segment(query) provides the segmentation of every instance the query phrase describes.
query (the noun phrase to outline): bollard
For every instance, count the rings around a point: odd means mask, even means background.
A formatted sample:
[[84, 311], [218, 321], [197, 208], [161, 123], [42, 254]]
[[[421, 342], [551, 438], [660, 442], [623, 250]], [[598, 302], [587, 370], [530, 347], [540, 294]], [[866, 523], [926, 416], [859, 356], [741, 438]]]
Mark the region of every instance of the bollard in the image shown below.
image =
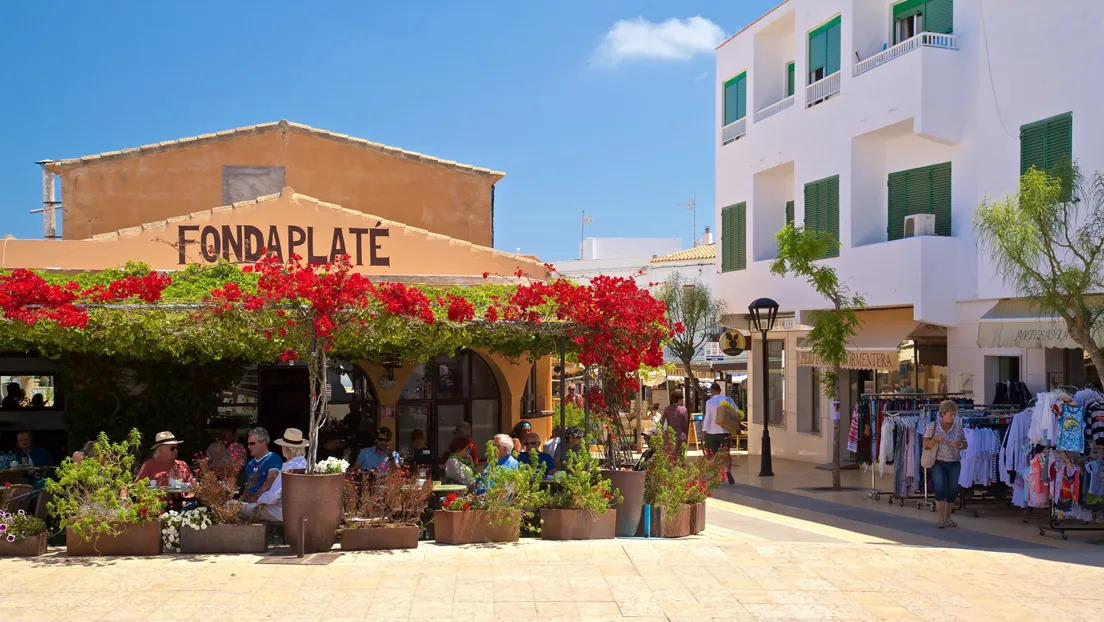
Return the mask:
[[652, 523], [650, 515], [651, 513], [651, 508], [650, 504], [645, 504], [643, 507], [644, 535], [644, 537], [649, 538], [651, 537], [650, 531], [651, 523]]
[[305, 558], [305, 524], [307, 520], [306, 517], [300, 517], [298, 527], [299, 531], [299, 535], [297, 557], [300, 558]]

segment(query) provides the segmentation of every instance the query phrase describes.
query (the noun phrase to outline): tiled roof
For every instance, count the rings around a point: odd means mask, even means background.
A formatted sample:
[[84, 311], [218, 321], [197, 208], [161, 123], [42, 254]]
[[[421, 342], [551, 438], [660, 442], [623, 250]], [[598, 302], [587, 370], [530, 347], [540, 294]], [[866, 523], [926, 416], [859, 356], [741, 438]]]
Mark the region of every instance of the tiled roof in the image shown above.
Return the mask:
[[526, 263], [543, 266], [542, 262], [530, 256], [504, 252], [493, 248], [474, 244], [469, 241], [454, 238], [409, 225], [322, 201], [307, 195], [296, 193], [288, 186], [281, 193], [263, 196], [256, 199], [217, 207], [167, 219], [96, 235], [90, 239], [97, 241], [109, 241], [123, 237], [133, 236], [145, 231], [166, 229], [169, 225], [178, 224], [194, 219], [207, 217], [217, 214], [255, 206], [287, 196], [294, 201], [310, 203], [337, 211], [344, 215], [372, 221], [376, 227], [394, 227], [404, 231], [406, 235], [424, 235], [427, 239], [446, 241], [452, 246], [470, 247], [473, 251]]
[[652, 258], [651, 263], [699, 260], [707, 260], [716, 258], [716, 244], [709, 244], [707, 245], [701, 245], [688, 249], [665, 255]]
[[264, 123], [174, 140], [76, 158], [53, 161], [47, 168], [55, 172], [75, 166], [94, 164], [100, 162], [161, 152], [221, 140], [235, 136], [264, 133], [279, 130], [290, 131], [322, 137], [359, 146], [370, 150], [431, 164], [453, 168], [463, 171], [494, 177], [498, 180], [505, 176], [503, 172], [456, 162], [373, 142], [367, 140], [282, 120], [278, 122]]

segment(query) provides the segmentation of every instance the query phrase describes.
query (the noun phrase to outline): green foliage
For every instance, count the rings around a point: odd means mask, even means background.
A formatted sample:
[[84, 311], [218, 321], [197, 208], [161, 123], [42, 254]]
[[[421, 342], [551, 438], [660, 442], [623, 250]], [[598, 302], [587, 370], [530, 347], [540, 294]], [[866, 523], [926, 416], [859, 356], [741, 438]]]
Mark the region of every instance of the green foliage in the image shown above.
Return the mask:
[[820, 375], [821, 384], [830, 399], [838, 399], [838, 367], [847, 361], [847, 344], [858, 332], [861, 326], [856, 311], [864, 308], [865, 302], [862, 296], [852, 294], [847, 286], [841, 282], [836, 270], [818, 261], [834, 246], [839, 243], [826, 233], [806, 229], [788, 224], [776, 234], [779, 252], [771, 267], [771, 273], [781, 276], [789, 274], [806, 280], [813, 289], [828, 301], [830, 308], [812, 314], [812, 327], [806, 339], [812, 351], [827, 367]]
[[686, 279], [680, 272], [673, 272], [657, 290], [656, 298], [665, 303], [669, 320], [672, 327], [679, 323], [686, 329], [682, 332], [677, 332], [667, 345], [667, 349], [682, 363], [695, 389], [699, 394], [704, 394], [700, 382], [694, 374], [690, 373], [691, 360], [700, 351], [718, 329], [722, 315], [727, 311], [723, 301], [715, 297], [708, 287], [700, 281]]
[[685, 445], [682, 452], [676, 453], [675, 448], [677, 444], [673, 429], [665, 427], [650, 437], [649, 442], [655, 450], [651, 460], [646, 464], [644, 498], [645, 503], [661, 509], [665, 516], [676, 517], [680, 511], [680, 506], [688, 502], [688, 492], [686, 484], [690, 480], [691, 471], [684, 461]]
[[704, 455], [696, 461], [687, 463], [686, 496], [686, 502], [691, 504], [705, 501], [725, 480], [725, 462], [726, 454], [722, 452], [714, 452]]
[[[1076, 165], [1053, 176], [1033, 168], [1022, 176], [1018, 194], [983, 202], [974, 213], [974, 227], [980, 247], [989, 254], [1005, 284], [1019, 295], [1033, 300], [1042, 316], [1052, 315], [1063, 319], [1071, 337], [1089, 353], [1098, 369], [1104, 368], [1104, 357], [1092, 334], [1100, 330], [1104, 316], [1104, 298], [1093, 294], [1104, 288], [1104, 177], [1099, 172], [1085, 176]], [[1064, 183], [1073, 188], [1072, 194], [1064, 193]]]
[[46, 533], [46, 526], [43, 520], [27, 514], [21, 509], [16, 514], [0, 511], [0, 541], [13, 542], [18, 542], [28, 537], [34, 537]]
[[47, 479], [46, 488], [53, 498], [48, 507], [63, 529], [70, 528], [85, 540], [90, 540], [97, 534], [117, 534], [128, 524], [157, 520], [164, 507], [161, 493], [150, 489], [147, 477], [134, 482], [135, 454], [141, 446], [141, 436], [137, 430], [132, 430], [123, 442], [112, 443], [106, 434], [101, 433], [95, 441], [94, 456], [75, 462], [68, 458], [63, 461], [55, 473], [55, 479]]
[[487, 471], [481, 476], [486, 490], [481, 496], [480, 507], [471, 509], [483, 509], [491, 526], [524, 525], [528, 531], [539, 531], [539, 527], [533, 525], [531, 520], [535, 515], [535, 510], [547, 505], [547, 491], [541, 489], [541, 481], [544, 475], [545, 468], [538, 460], [530, 464], [520, 464], [518, 468], [512, 469], [497, 464], [495, 447], [493, 441], [489, 441], [485, 448], [488, 461]]
[[[593, 515], [605, 514], [612, 504], [620, 503], [623, 499], [618, 490], [612, 487], [611, 481], [603, 477], [598, 462], [586, 451], [567, 453], [566, 467], [555, 474], [556, 487], [549, 493], [546, 508], [551, 509], [563, 509], [586, 510]], [[531, 463], [537, 463], [536, 450], [531, 450]]]

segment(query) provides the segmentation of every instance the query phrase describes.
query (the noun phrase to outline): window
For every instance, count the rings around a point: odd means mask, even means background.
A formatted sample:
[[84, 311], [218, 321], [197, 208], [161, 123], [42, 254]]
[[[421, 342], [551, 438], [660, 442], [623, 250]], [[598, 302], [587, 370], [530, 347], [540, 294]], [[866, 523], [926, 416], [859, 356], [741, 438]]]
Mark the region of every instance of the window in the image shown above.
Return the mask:
[[747, 94], [746, 87], [746, 80], [747, 76], [746, 71], [734, 77], [724, 83], [724, 115], [723, 124], [726, 126], [746, 117]]
[[936, 235], [947, 236], [952, 235], [951, 220], [951, 162], [893, 173], [888, 177], [888, 223], [887, 236], [888, 240], [897, 240], [903, 237], [905, 216], [917, 214], [934, 214], [936, 218]]
[[821, 395], [819, 373], [816, 368], [808, 367], [798, 367], [797, 374], [798, 392], [797, 419], [798, 433], [820, 434], [820, 427]]
[[804, 191], [804, 225], [807, 230], [817, 231], [830, 237], [833, 242], [824, 257], [839, 257], [839, 180], [838, 176], [827, 178], [806, 184]]
[[[783, 425], [785, 418], [785, 349], [783, 340], [769, 340], [767, 344], [768, 360], [768, 393], [766, 401], [769, 423], [776, 425]], [[757, 406], [753, 415], [753, 423], [762, 424], [762, 409]], [[761, 386], [756, 389], [762, 391]], [[757, 357], [762, 357], [760, 352]]]
[[786, 98], [795, 95], [795, 62], [792, 61], [786, 64]]
[[[1021, 175], [1025, 173], [1032, 167], [1050, 174], [1061, 176], [1072, 162], [1072, 113], [1067, 113], [1047, 119], [1021, 126]], [[1063, 178], [1063, 197], [1068, 199], [1072, 190], [1069, 178]]]
[[924, 32], [951, 34], [953, 30], [953, 0], [909, 0], [894, 5], [893, 9], [894, 31], [894, 44], [902, 42]]
[[522, 415], [537, 413], [536, 385], [537, 381], [536, 365], [532, 365], [521, 399], [519, 413]]
[[223, 204], [228, 205], [241, 201], [250, 201], [262, 196], [280, 193], [285, 184], [285, 169], [281, 166], [222, 166], [222, 177]]
[[795, 219], [795, 202], [791, 200], [786, 202], [785, 209], [785, 220], [786, 224], [793, 224]]
[[27, 373], [10, 372], [0, 377], [0, 388], [3, 392], [3, 396], [13, 398], [6, 399], [2, 407], [5, 410], [16, 410], [55, 409], [60, 408], [56, 393], [58, 384], [56, 376], [52, 373], [44, 374], [40, 372]]
[[812, 84], [840, 71], [841, 39], [841, 16], [837, 16], [828, 22], [810, 32], [808, 48], [809, 60], [809, 69], [808, 83]]
[[721, 249], [722, 253], [722, 272], [736, 271], [746, 269], [747, 248], [746, 243], [746, 202], [723, 208], [722, 213]]

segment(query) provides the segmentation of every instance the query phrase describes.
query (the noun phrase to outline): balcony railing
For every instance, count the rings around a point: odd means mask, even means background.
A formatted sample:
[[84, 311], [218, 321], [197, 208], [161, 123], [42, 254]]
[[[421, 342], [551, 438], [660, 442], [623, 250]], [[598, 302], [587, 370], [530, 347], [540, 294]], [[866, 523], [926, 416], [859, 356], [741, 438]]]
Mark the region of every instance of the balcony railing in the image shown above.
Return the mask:
[[758, 122], [791, 107], [794, 102], [794, 96], [792, 95], [766, 107], [756, 112], [755, 121]]
[[745, 117], [727, 125], [722, 128], [722, 145], [732, 142], [746, 134], [746, 117]]
[[806, 99], [806, 103], [807, 107], [811, 107], [840, 92], [841, 78], [841, 74], [838, 70], [837, 72], [807, 86]]
[[931, 47], [952, 50], [958, 50], [958, 37], [953, 35], [923, 32], [856, 64], [854, 71], [855, 76], [860, 75], [921, 47]]

